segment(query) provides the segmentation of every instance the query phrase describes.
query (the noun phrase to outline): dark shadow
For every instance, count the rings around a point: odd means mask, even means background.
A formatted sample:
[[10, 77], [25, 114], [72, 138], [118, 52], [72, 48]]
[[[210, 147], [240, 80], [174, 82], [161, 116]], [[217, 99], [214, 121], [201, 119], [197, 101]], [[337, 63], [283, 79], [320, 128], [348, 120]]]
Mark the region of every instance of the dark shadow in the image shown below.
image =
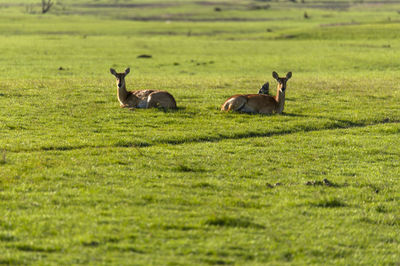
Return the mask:
[[177, 106], [176, 108], [172, 109], [167, 109], [163, 111], [167, 112], [171, 112], [173, 113], [177, 112], [184, 111], [188, 108], [187, 107], [181, 106]]
[[176, 113], [186, 110], [186, 107], [181, 107], [171, 108], [167, 108], [157, 107], [157, 109], [165, 113]]
[[266, 132], [253, 132], [237, 133], [229, 136], [222, 134], [218, 136], [210, 136], [198, 137], [175, 140], [162, 140], [156, 142], [159, 143], [175, 145], [192, 143], [209, 142], [216, 142], [224, 140], [230, 140], [251, 138], [266, 137], [281, 136], [293, 134], [301, 132], [316, 132], [324, 130], [335, 130], [339, 129], [360, 128], [371, 126], [384, 124], [389, 123], [399, 123], [400, 121], [389, 121], [385, 119], [374, 123], [369, 123], [355, 122], [343, 120], [336, 120], [333, 124], [323, 127], [317, 128], [310, 126], [305, 125], [304, 127], [291, 130], [281, 130]]
[[[266, 132], [244, 132], [231, 135], [226, 135], [222, 133], [214, 136], [207, 136], [191, 137], [179, 139], [166, 139], [156, 140], [151, 143], [145, 142], [116, 142], [112, 147], [129, 148], [136, 148], [141, 155], [143, 154], [138, 149], [153, 146], [159, 144], [165, 144], [176, 145], [206, 142], [217, 142], [225, 140], [238, 140], [242, 139], [266, 137], [282, 136], [299, 133], [300, 132], [304, 133], [321, 131], [326, 130], [348, 129], [353, 128], [361, 128], [378, 125], [394, 123], [400, 123], [400, 120], [390, 120], [386, 118], [382, 120], [369, 123], [346, 121], [348, 120], [343, 120], [331, 119], [334, 120], [332, 124], [322, 127], [317, 128], [311, 124], [311, 126], [303, 125], [303, 127], [292, 129], [284, 129]], [[39, 150], [46, 151], [65, 151], [89, 148], [105, 148], [111, 146], [83, 145], [78, 145], [74, 146], [44, 146], [39, 148]], [[290, 116], [308, 117], [307, 115], [286, 114]], [[326, 117], [322, 117], [320, 118], [330, 119]], [[20, 150], [24, 152], [28, 150]], [[174, 113], [174, 110], [170, 111]]]
[[294, 117], [304, 117], [302, 118], [306, 117], [310, 117], [312, 116], [300, 114], [290, 113], [283, 112], [281, 115], [283, 116]]
[[[368, 124], [361, 122], [355, 122], [347, 120], [337, 119], [333, 117], [322, 116], [314, 115], [307, 115], [291, 113], [284, 113], [286, 112], [282, 113], [283, 116], [296, 117], [310, 118], [325, 119], [337, 122], [342, 124], [346, 127], [350, 127], [351, 126], [355, 127], [359, 126], [360, 127], [364, 126], [375, 125], [373, 124]], [[386, 118], [381, 121], [378, 121], [376, 124], [384, 124], [390, 122], [395, 123], [398, 121], [391, 121], [387, 118]]]

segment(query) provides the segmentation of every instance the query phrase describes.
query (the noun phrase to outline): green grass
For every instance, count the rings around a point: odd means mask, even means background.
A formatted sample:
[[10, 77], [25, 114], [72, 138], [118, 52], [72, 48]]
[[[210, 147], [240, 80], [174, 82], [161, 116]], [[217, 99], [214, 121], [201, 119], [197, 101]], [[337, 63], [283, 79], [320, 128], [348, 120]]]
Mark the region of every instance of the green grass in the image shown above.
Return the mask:
[[[328, 1], [317, 8], [314, 1], [304, 3], [245, 1], [231, 4], [220, 2], [207, 5], [190, 1], [165, 1], [169, 7], [158, 6], [161, 2], [125, 1], [126, 4], [157, 3], [151, 6], [121, 8], [112, 1], [86, 1], [77, 7], [78, 1], [61, 1], [49, 14], [39, 15], [39, 6], [25, 7], [36, 2], [0, 0], [0, 175], [0, 264], [212, 265], [217, 264], [255, 265], [306, 264], [398, 264], [400, 217], [398, 213], [400, 164], [400, 76], [399, 5], [385, 4], [377, 7], [368, 2], [357, 4], [344, 1], [332, 10]], [[271, 116], [222, 113], [218, 110], [227, 97], [239, 93], [255, 93], [268, 80], [274, 93], [276, 83], [270, 74], [275, 70], [282, 75], [291, 70], [294, 76], [289, 80], [284, 114]], [[174, 111], [121, 109], [117, 100], [114, 76], [109, 73], [110, 66], [122, 72], [129, 65], [132, 73], [126, 77], [128, 89], [166, 89], [175, 96], [179, 109]], [[269, 4], [272, 8], [254, 11], [251, 6]], [[152, 59], [138, 59], [140, 54], [151, 54]], [[108, 3], [112, 6], [100, 7], [95, 5]], [[305, 10], [311, 18], [303, 19]], [[213, 11], [218, 5], [222, 12]]]

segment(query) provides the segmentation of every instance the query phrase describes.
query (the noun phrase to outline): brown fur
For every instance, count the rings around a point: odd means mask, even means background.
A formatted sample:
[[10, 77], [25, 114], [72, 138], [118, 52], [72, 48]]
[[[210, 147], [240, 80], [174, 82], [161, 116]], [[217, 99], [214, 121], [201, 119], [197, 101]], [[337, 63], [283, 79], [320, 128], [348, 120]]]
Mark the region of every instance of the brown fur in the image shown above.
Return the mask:
[[146, 108], [160, 107], [170, 109], [175, 109], [177, 108], [175, 99], [174, 98], [171, 94], [166, 91], [155, 91], [149, 95], [148, 102], [148, 107]]
[[173, 109], [177, 108], [175, 99], [171, 94], [165, 91], [155, 90], [147, 90], [127, 91], [125, 84], [125, 76], [131, 71], [128, 67], [124, 73], [117, 73], [114, 69], [110, 69], [111, 74], [112, 74], [116, 77], [117, 87], [117, 96], [119, 101], [122, 108], [147, 108], [160, 107], [166, 109]]
[[273, 77], [278, 81], [277, 94], [275, 97], [269, 95], [261, 94], [234, 95], [227, 99], [221, 107], [221, 111], [236, 111], [248, 113], [255, 113], [266, 114], [279, 113], [279, 114], [283, 112], [285, 97], [286, 82], [292, 76], [290, 71], [285, 78], [280, 78], [276, 72], [273, 72]]

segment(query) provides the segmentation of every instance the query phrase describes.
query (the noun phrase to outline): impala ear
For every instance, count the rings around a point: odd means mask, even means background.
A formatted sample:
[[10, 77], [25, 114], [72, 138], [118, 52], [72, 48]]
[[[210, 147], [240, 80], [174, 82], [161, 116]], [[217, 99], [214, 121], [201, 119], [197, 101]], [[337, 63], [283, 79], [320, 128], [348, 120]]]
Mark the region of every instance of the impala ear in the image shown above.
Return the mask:
[[291, 78], [292, 76], [292, 72], [288, 72], [286, 76], [286, 78], [287, 80]]
[[276, 73], [278, 72], [273, 71], [272, 75], [274, 79], [275, 78], [277, 81], [279, 77], [280, 76]]
[[126, 74], [130, 73], [130, 68], [128, 67], [125, 71], [125, 75], [128, 75]]
[[269, 83], [267, 83], [269, 82], [265, 83], [259, 91], [259, 94], [269, 94]]
[[110, 69], [110, 73], [115, 76], [116, 76], [117, 73], [116, 73], [115, 69], [111, 68]]

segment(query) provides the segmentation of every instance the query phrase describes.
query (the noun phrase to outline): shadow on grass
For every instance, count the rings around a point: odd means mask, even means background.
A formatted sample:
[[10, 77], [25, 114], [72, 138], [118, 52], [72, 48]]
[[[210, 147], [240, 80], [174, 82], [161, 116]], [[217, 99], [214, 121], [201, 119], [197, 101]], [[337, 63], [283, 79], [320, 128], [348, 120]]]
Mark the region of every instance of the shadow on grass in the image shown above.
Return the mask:
[[[65, 151], [76, 150], [95, 147], [98, 148], [105, 148], [110, 146], [100, 145], [96, 146], [96, 145], [58, 145], [60, 146], [55, 145], [51, 145], [49, 146], [43, 146], [39, 148], [39, 150], [44, 151]], [[114, 142], [111, 146], [113, 147], [130, 148], [139, 148], [151, 146], [152, 145], [146, 142], [131, 141], [122, 139], [123, 140], [118, 140]], [[1, 164], [1, 159], [0, 162]]]
[[177, 113], [185, 111], [187, 108], [183, 106], [178, 106], [175, 108], [165, 108], [159, 107], [157, 108], [153, 108], [153, 110], [158, 110], [165, 113]]
[[301, 132], [307, 133], [308, 132], [316, 132], [326, 130], [346, 129], [355, 128], [361, 128], [365, 127], [390, 123], [399, 123], [399, 121], [391, 121], [385, 118], [384, 120], [372, 122], [371, 123], [365, 122], [356, 122], [344, 120], [338, 120], [332, 121], [332, 123], [325, 126], [318, 127], [305, 125], [301, 125], [295, 128], [287, 130], [281, 130], [266, 132], [250, 132], [238, 133], [227, 135], [221, 134], [217, 136], [203, 136], [191, 138], [173, 139], [169, 139], [157, 141], [156, 143], [168, 144], [175, 145], [191, 143], [210, 142], [216, 142], [224, 140], [230, 140], [251, 138], [266, 137], [281, 136], [293, 134]]
[[[346, 120], [339, 120], [327, 117], [300, 115], [288, 113], [284, 116], [318, 118], [325, 119], [331, 119], [331, 123], [325, 125], [319, 126], [303, 124], [291, 129], [280, 129], [274, 131], [260, 132], [240, 132], [227, 135], [228, 134], [221, 133], [217, 135], [211, 136], [185, 137], [177, 139], [172, 138], [155, 140], [151, 143], [143, 141], [138, 141], [118, 140], [111, 146], [115, 147], [130, 148], [135, 148], [137, 149], [162, 144], [179, 145], [184, 144], [208, 142], [217, 142], [225, 140], [237, 140], [242, 139], [266, 137], [283, 136], [303, 132], [301, 133], [315, 132], [327, 130], [347, 129], [356, 128], [362, 128], [370, 126], [380, 125], [400, 122], [400, 120], [391, 120], [387, 118], [376, 121], [355, 122]], [[48, 151], [65, 151], [89, 148], [109, 148], [111, 145], [59, 145], [52, 145], [50, 146], [43, 146], [37, 149], [22, 149], [18, 151], [31, 151], [35, 150]], [[167, 112], [180, 112], [181, 110], [185, 110], [185, 107], [174, 109]]]

